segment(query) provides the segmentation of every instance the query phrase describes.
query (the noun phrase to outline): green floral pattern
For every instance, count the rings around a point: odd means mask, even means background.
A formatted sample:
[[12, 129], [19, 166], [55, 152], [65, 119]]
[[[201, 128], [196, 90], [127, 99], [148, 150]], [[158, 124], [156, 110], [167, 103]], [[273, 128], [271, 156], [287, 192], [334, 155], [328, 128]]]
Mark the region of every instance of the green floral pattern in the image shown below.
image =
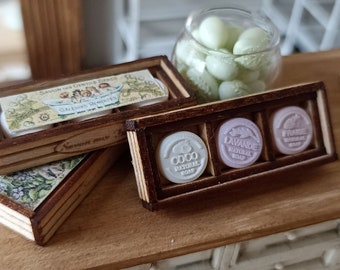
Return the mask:
[[84, 159], [85, 155], [75, 157], [55, 162], [49, 164], [13, 173], [8, 175], [0, 175], [0, 194], [6, 196], [17, 203], [34, 211], [46, 198], [66, 177], [80, 162]]

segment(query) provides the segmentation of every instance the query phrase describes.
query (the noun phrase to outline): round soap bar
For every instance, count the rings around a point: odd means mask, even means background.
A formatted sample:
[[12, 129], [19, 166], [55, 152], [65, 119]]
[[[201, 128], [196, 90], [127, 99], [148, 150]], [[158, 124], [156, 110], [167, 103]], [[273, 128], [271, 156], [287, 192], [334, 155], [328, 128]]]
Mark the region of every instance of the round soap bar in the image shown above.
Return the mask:
[[233, 57], [227, 57], [226, 58], [225, 53], [215, 53], [208, 55], [206, 58], [206, 65], [207, 69], [210, 73], [212, 75], [216, 78], [223, 81], [230, 80], [232, 80], [237, 76], [238, 72], [238, 67], [237, 65], [232, 58]]
[[200, 177], [203, 172], [204, 172], [207, 165], [208, 157], [208, 152], [204, 142], [199, 136], [191, 132], [185, 131], [179, 131], [171, 134], [162, 139], [158, 145], [156, 152], [156, 159], [160, 173], [168, 180], [175, 183], [186, 183], [194, 180]]
[[51, 124], [41, 126], [27, 129], [19, 131], [14, 131], [10, 130], [8, 124], [6, 120], [6, 117], [4, 112], [1, 112], [0, 119], [1, 127], [4, 137], [10, 138], [15, 137], [21, 136], [27, 134], [33, 133], [51, 128], [54, 126]]
[[245, 118], [234, 118], [223, 123], [219, 128], [217, 134], [217, 148], [219, 156], [222, 162], [228, 166], [234, 168], [240, 168], [248, 166], [256, 162], [260, 155], [262, 150], [263, 144], [261, 133], [259, 129], [256, 124], [249, 120]]
[[303, 151], [310, 145], [313, 135], [313, 130], [312, 123], [311, 119], [305, 110], [299, 107], [295, 106], [289, 106], [281, 109], [275, 112], [272, 116], [272, 130], [275, 144], [278, 150], [283, 154], [289, 155], [299, 153]]
[[228, 38], [227, 35], [227, 31], [225, 22], [220, 18], [216, 16], [211, 16], [206, 18], [200, 23], [199, 30], [199, 39], [200, 39], [202, 44], [203, 44], [209, 48], [213, 49], [217, 49], [225, 47], [227, 43]]

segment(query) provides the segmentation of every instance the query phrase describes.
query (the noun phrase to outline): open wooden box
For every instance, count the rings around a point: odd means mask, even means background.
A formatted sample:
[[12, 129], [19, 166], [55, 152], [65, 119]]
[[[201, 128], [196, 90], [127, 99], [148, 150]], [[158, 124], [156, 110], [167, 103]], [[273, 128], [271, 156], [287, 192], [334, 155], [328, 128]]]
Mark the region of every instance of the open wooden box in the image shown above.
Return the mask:
[[[278, 89], [235, 99], [194, 106], [156, 115], [132, 119], [126, 122], [130, 147], [139, 194], [144, 206], [150, 210], [156, 210], [172, 204], [177, 200], [195, 196], [202, 196], [206, 192], [226, 189], [232, 183], [239, 183], [258, 178], [264, 175], [272, 175], [298, 169], [307, 168], [336, 160], [337, 159], [328, 108], [325, 87], [322, 82], [311, 83], [298, 85], [283, 89]], [[162, 175], [156, 159], [156, 149], [161, 139], [168, 135], [179, 131], [189, 131], [199, 136], [204, 142], [208, 150], [208, 159], [207, 166], [203, 174], [196, 180], [180, 184], [171, 182]], [[241, 117], [251, 120], [258, 126], [263, 138], [263, 146], [260, 156], [254, 164], [241, 168], [231, 168], [222, 163], [217, 152], [217, 129], [225, 120]], [[273, 134], [270, 127], [270, 117], [274, 111], [288, 106], [294, 106], [302, 108], [310, 117], [313, 128], [313, 135], [310, 143], [306, 149], [296, 154], [286, 155], [277, 151], [273, 141]]]
[[94, 70], [70, 77], [46, 82], [36, 82], [27, 84], [20, 87], [13, 87], [0, 91], [0, 96], [6, 96], [44, 89], [102, 77], [136, 71], [144, 69], [148, 69], [154, 77], [160, 80], [167, 88], [169, 92], [169, 98], [167, 101], [138, 108], [122, 107], [113, 109], [111, 114], [78, 122], [74, 122], [68, 121], [56, 124], [50, 129], [41, 131], [12, 138], [5, 138], [0, 141], [0, 174], [6, 174], [58, 160], [99, 149], [127, 142], [125, 124], [125, 120], [134, 117], [139, 117], [167, 111], [196, 104], [196, 100], [192, 92], [185, 82], [171, 63], [165, 56], [158, 56]]
[[[119, 157], [123, 153], [127, 150], [127, 146], [121, 144], [63, 160], [47, 164], [16, 173], [13, 177], [11, 174], [7, 189], [12, 191], [9, 193], [14, 193], [13, 186], [22, 193], [20, 197], [14, 194], [7, 196], [0, 189], [0, 223], [8, 227], [12, 230], [35, 242], [39, 245], [43, 245], [47, 243], [57, 230], [95, 186]], [[25, 180], [20, 180], [20, 186], [18, 187], [19, 183], [13, 184], [15, 177], [19, 177], [25, 175]], [[64, 174], [65, 167], [71, 167], [70, 172]], [[43, 191], [43, 196], [37, 196]]]

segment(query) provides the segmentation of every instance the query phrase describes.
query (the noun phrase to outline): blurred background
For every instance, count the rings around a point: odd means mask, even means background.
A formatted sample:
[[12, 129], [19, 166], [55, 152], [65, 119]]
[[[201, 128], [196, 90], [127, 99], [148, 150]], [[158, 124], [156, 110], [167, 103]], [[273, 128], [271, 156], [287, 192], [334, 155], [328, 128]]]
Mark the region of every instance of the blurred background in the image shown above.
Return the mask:
[[[339, 32], [340, 20], [340, 0], [245, 0], [241, 1], [215, 0], [208, 1], [202, 0], [179, 0], [168, 1], [146, 0], [77, 0], [78, 5], [68, 6], [64, 4], [64, 10], [68, 11], [81, 21], [79, 29], [73, 30], [81, 33], [78, 43], [71, 43], [76, 47], [79, 42], [79, 48], [70, 53], [70, 59], [74, 56], [76, 52], [81, 51], [81, 69], [120, 63], [156, 55], [167, 55], [170, 59], [172, 49], [189, 13], [193, 10], [203, 7], [209, 6], [234, 4], [243, 6], [254, 11], [263, 11], [281, 31], [281, 54], [286, 55], [301, 52], [310, 52], [340, 47], [340, 36]], [[39, 77], [39, 72], [32, 72], [34, 68], [42, 70], [39, 62], [32, 58], [32, 50], [35, 51], [35, 56], [41, 49], [37, 40], [39, 35], [43, 36], [43, 26], [33, 33], [35, 43], [30, 39], [31, 35], [25, 28], [29, 26], [37, 28], [37, 24], [42, 24], [43, 20], [34, 25], [29, 25], [35, 17], [26, 16], [26, 20], [22, 19], [21, 15], [34, 12], [34, 5], [45, 0], [39, 0], [29, 1], [30, 7], [25, 6], [25, 14], [21, 9], [25, 1], [15, 0], [0, 0], [0, 82], [23, 80], [33, 77]], [[61, 39], [69, 32], [68, 36], [74, 36], [71, 31], [74, 24], [69, 19], [62, 27], [57, 25], [53, 26], [63, 35], [51, 32], [50, 37], [45, 39], [50, 40], [56, 36]], [[49, 23], [55, 16], [53, 8], [47, 8], [47, 3], [44, 14], [41, 9], [38, 16], [46, 16]], [[53, 72], [66, 75], [77, 71], [77, 68]], [[48, 58], [40, 56], [40, 61], [53, 62], [53, 50]], [[57, 40], [53, 43], [60, 42], [59, 50], [64, 50], [62, 42]], [[64, 56], [60, 61], [67, 62], [68, 58]], [[47, 73], [40, 76], [49, 77]], [[55, 4], [55, 8], [62, 9]], [[79, 11], [74, 13], [73, 8]], [[31, 46], [28, 51], [27, 44]], [[32, 49], [32, 43], [36, 44]]]

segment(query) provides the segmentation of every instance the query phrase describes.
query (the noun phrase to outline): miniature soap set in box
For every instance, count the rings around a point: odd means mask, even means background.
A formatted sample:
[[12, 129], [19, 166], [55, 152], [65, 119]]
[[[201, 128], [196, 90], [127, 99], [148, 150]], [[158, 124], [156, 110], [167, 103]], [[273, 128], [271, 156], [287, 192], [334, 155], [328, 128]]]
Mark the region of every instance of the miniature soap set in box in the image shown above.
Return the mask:
[[329, 119], [325, 89], [322, 82], [309, 83], [284, 89], [267, 91], [280, 70], [279, 30], [266, 17], [239, 7], [218, 7], [194, 11], [188, 18], [184, 28], [175, 45], [172, 60], [176, 67], [195, 92], [199, 105], [144, 117], [136, 117], [127, 121], [128, 138], [135, 172], [139, 195], [145, 207], [151, 210], [157, 210], [189, 197], [203, 197], [206, 192], [226, 189], [231, 183], [245, 183], [252, 179], [256, 180], [265, 175], [272, 175], [294, 169], [306, 167], [331, 161], [337, 158], [334, 147], [334, 141]]
[[227, 189], [229, 185], [237, 183], [246, 185], [247, 181], [258, 179], [266, 175], [271, 176], [293, 170], [312, 167], [336, 160], [337, 158], [327, 104], [326, 91], [323, 82], [316, 82], [294, 86], [287, 88], [273, 90], [224, 101], [218, 101], [129, 120], [126, 122], [129, 143], [134, 166], [139, 195], [145, 207], [151, 210], [160, 209], [190, 197], [199, 198], [208, 192]]
[[196, 104], [195, 97], [175, 68], [166, 56], [158, 56], [86, 72], [71, 77], [45, 82], [33, 83], [4, 90], [0, 99], [1, 111], [0, 170], [0, 222], [38, 244], [43, 246], [50, 239], [58, 228], [79, 204], [122, 153], [128, 152], [125, 121], [131, 117], [150, 115]]

